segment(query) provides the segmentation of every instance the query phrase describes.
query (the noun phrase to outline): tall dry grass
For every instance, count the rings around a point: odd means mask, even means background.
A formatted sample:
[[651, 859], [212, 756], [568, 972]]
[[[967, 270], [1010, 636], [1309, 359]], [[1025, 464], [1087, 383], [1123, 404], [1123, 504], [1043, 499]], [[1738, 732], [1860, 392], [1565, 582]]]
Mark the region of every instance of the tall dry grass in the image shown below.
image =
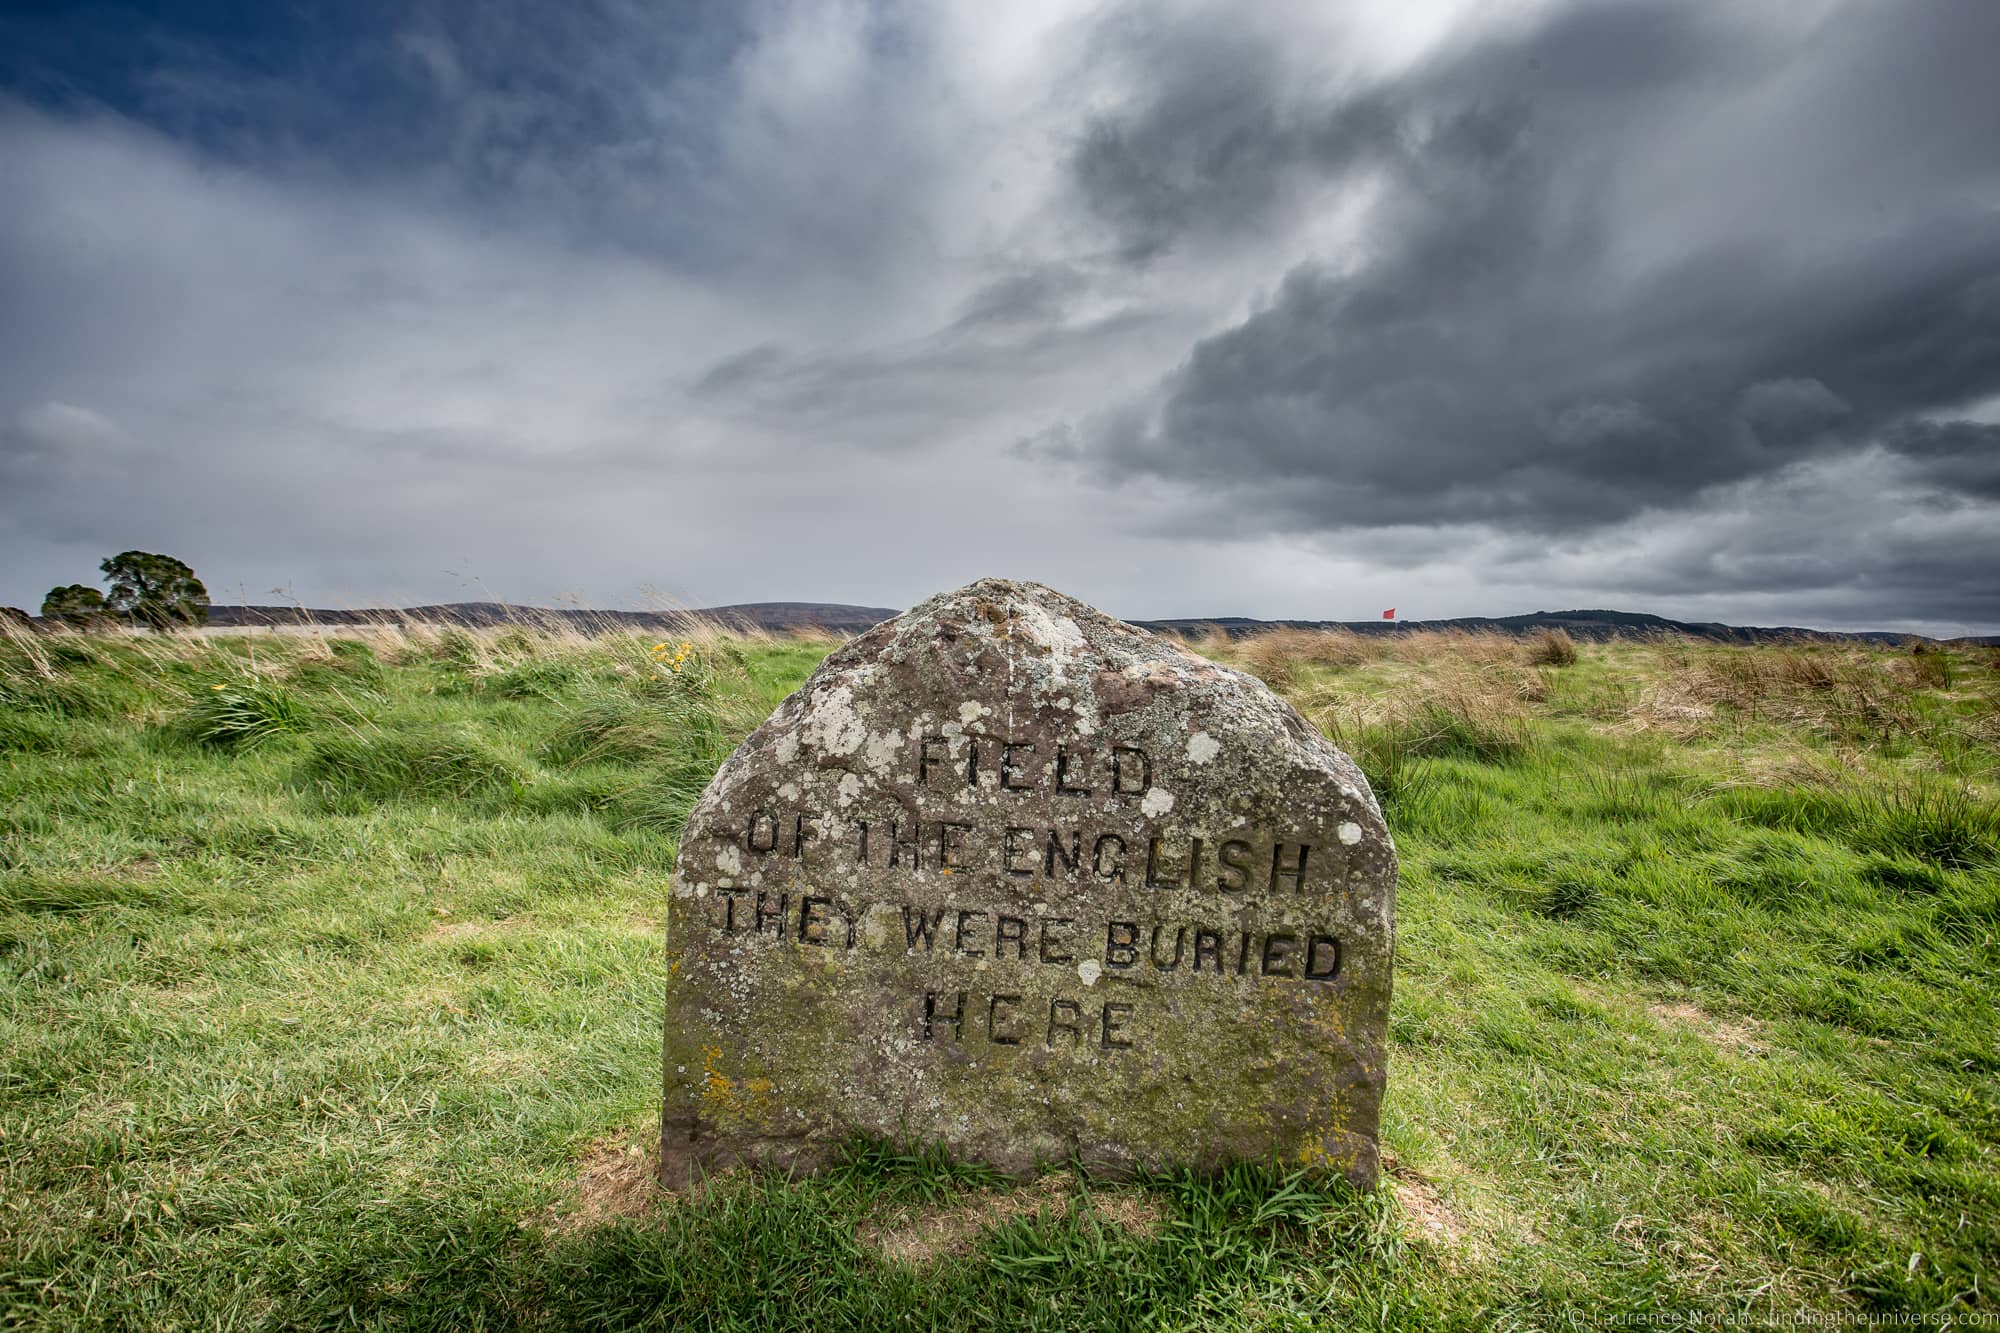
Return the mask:
[[1561, 667], [1574, 665], [1578, 659], [1578, 647], [1566, 630], [1559, 628], [1543, 629], [1532, 636], [1528, 645], [1528, 659], [1531, 664]]
[[1473, 667], [1501, 667], [1525, 665], [1573, 665], [1579, 648], [1566, 632], [1559, 629], [1524, 638], [1496, 631], [1426, 630], [1364, 635], [1343, 628], [1322, 630], [1281, 628], [1233, 640], [1219, 631], [1211, 631], [1187, 645], [1204, 656], [1237, 664], [1279, 689], [1301, 679], [1307, 668], [1342, 670], [1384, 661], [1422, 667], [1445, 661]]
[[1924, 719], [1911, 697], [1912, 683], [1887, 662], [1863, 649], [1838, 646], [1748, 647], [1675, 644], [1663, 648], [1657, 673], [1631, 711], [1635, 723], [1686, 736], [1725, 722], [1736, 726], [1761, 721], [1807, 730], [1835, 739], [1864, 739], [1920, 730]]
[[1217, 646], [1205, 640], [1195, 649], [1211, 656], [1226, 654], [1275, 688], [1294, 679], [1302, 666], [1349, 668], [1381, 656], [1375, 642], [1347, 630], [1319, 631], [1283, 627]]

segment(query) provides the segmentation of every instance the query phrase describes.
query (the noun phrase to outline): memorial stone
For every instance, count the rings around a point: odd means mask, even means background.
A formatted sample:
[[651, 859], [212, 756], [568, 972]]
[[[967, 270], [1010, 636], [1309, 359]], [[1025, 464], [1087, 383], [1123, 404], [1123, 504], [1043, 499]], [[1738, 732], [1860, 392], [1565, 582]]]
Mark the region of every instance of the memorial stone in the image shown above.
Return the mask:
[[1372, 1185], [1390, 995], [1396, 870], [1392, 843], [1367, 784], [1352, 762], [1261, 683], [1037, 584], [984, 580], [926, 602], [837, 649], [722, 766], [690, 816], [670, 886], [662, 1177], [670, 1186], [733, 1164], [816, 1170], [856, 1135], [934, 1144], [1017, 1175], [1074, 1161], [1112, 1171], [1247, 1159], [1318, 1165]]

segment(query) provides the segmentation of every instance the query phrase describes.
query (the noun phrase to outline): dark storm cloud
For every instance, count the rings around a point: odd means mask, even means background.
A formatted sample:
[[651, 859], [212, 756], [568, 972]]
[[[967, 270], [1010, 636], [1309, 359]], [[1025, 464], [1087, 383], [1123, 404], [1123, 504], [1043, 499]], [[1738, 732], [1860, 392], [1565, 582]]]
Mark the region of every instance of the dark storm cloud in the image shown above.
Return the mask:
[[[1944, 491], [2000, 502], [2000, 426], [1964, 421], [1947, 423], [1917, 422], [1897, 428], [1883, 439], [1887, 449], [1909, 461], [1921, 476]], [[2000, 578], [1990, 581], [2000, 586]]]
[[[1290, 269], [1272, 298], [1242, 322], [1200, 342], [1154, 396], [1097, 430], [1092, 454], [1103, 473], [1151, 475], [1233, 495], [1262, 521], [1307, 530], [1354, 524], [1478, 523], [1572, 532], [1694, 502], [1713, 487], [1893, 440], [1928, 438], [1914, 422], [2000, 392], [2000, 113], [1987, 56], [2000, 46], [2000, 7], [1939, 2], [1840, 10], [1812, 32], [1760, 28], [1734, 7], [1588, 5], [1559, 11], [1530, 33], [1438, 54], [1387, 86], [1352, 97], [1335, 87], [1319, 105], [1277, 99], [1282, 50], [1149, 48], [1166, 63], [1151, 100], [1091, 127], [1071, 157], [1074, 186], [1135, 262], [1208, 243], [1225, 224], [1261, 233], [1271, 201], [1318, 181], [1373, 178], [1383, 191], [1354, 253], [1316, 255]], [[1933, 485], [1985, 495], [1984, 453], [1968, 442], [1924, 470]], [[1208, 190], [1218, 185], [1250, 201], [1233, 212]], [[1659, 177], [1690, 193], [1663, 197]]]
[[1224, 10], [1169, 16], [1164, 10], [1138, 9], [1117, 13], [1100, 30], [1095, 44], [1102, 59], [1140, 72], [1141, 105], [1122, 114], [1094, 116], [1083, 128], [1069, 164], [1086, 205], [1110, 226], [1126, 261], [1145, 264], [1189, 239], [1205, 241], [1261, 230], [1281, 211], [1301, 206], [1301, 188], [1393, 153], [1401, 127], [1394, 100], [1379, 91], [1359, 91], [1325, 104], [1282, 97], [1276, 49], [1284, 36]]

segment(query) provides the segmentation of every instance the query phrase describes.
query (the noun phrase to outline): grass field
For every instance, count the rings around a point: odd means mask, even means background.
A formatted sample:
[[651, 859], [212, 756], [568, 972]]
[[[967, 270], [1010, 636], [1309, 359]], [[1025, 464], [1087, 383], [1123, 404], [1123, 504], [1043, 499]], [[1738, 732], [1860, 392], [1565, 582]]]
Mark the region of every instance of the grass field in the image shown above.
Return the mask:
[[920, 1151], [857, 1143], [844, 1170], [805, 1183], [728, 1177], [685, 1199], [649, 1187], [659, 1074], [661, 919], [676, 827], [715, 765], [831, 645], [702, 635], [685, 652], [630, 638], [378, 628], [345, 638], [17, 636], [0, 647], [0, 1322], [8, 1327], [1583, 1328], [1922, 1314], [1930, 1327], [2000, 1323], [2000, 658], [1991, 653], [1287, 634], [1193, 645], [1262, 674], [1361, 759], [1384, 804], [1403, 862], [1383, 1190], [1371, 1195], [1262, 1171], [1118, 1184], [1059, 1175], [1020, 1188]]

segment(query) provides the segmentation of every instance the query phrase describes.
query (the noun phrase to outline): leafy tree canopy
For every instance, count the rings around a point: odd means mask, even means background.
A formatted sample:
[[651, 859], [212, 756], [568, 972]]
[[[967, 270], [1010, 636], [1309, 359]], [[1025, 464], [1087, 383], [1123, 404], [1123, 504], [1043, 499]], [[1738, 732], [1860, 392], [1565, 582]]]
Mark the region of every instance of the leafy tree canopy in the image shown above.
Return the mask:
[[81, 583], [54, 587], [45, 597], [41, 607], [41, 614], [44, 618], [73, 625], [87, 624], [103, 616], [107, 610], [104, 595], [96, 588]]
[[188, 565], [172, 557], [140, 551], [128, 551], [104, 560], [100, 567], [111, 588], [105, 604], [113, 612], [160, 629], [206, 622], [210, 600], [206, 589]]

